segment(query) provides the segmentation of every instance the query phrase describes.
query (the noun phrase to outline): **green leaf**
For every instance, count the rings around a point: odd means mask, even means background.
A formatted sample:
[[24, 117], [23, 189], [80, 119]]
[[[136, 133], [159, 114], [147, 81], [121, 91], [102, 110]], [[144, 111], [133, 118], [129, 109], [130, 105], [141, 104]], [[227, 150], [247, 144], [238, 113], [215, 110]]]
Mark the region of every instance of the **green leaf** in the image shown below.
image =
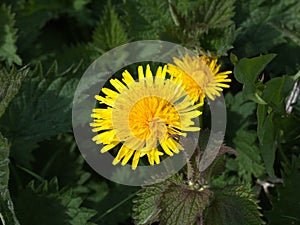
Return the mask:
[[4, 5], [1, 5], [0, 8], [0, 61], [6, 61], [8, 65], [13, 65], [11, 64], [15, 63], [19, 65], [23, 64], [21, 59], [17, 54], [17, 48], [16, 44], [17, 36], [17, 30], [15, 27], [15, 15], [16, 14], [12, 13], [11, 7], [8, 7]]
[[[49, 21], [53, 20], [58, 18], [60, 14], [68, 12], [68, 10], [73, 9], [72, 1], [58, 0], [54, 0], [50, 2], [46, 0], [33, 0], [20, 3], [16, 10], [16, 25], [19, 30], [18, 36], [19, 36], [17, 44], [18, 44], [19, 51], [24, 59], [25, 60], [34, 59], [42, 54], [46, 53], [40, 50], [51, 43], [52, 43], [52, 40], [58, 37], [61, 37], [59, 32], [58, 32], [50, 37], [49, 36], [41, 36], [49, 31], [47, 30], [43, 31], [43, 29]], [[59, 46], [53, 46], [53, 47], [57, 48]], [[72, 27], [75, 25], [73, 23]], [[56, 26], [57, 31], [58, 26]], [[67, 33], [64, 34], [67, 36]]]
[[264, 100], [262, 99], [261, 99], [259, 91], [256, 87], [258, 77], [264, 69], [268, 63], [272, 61], [272, 60], [275, 56], [275, 54], [267, 54], [269, 55], [264, 55], [256, 57], [250, 59], [248, 58], [244, 58], [239, 61], [235, 64], [234, 71], [234, 75], [238, 82], [242, 83], [244, 85], [243, 90], [245, 97], [250, 99], [260, 104], [265, 104]]
[[45, 179], [50, 179], [56, 176], [60, 186], [63, 187], [65, 186], [70, 187], [79, 192], [87, 192], [84, 182], [92, 175], [84, 170], [84, 159], [76, 148], [75, 140], [73, 134], [63, 134], [61, 135], [55, 136], [45, 141], [39, 143], [40, 146], [33, 152], [33, 156], [38, 159], [38, 163], [36, 163], [34, 168], [32, 172], [34, 172]]
[[160, 221], [159, 220], [159, 212], [160, 214], [159, 206], [160, 198], [161, 194], [165, 188], [162, 184], [163, 183], [160, 183], [149, 186], [142, 187], [142, 188], [137, 195], [137, 199], [134, 201], [133, 216], [136, 225], [152, 224], [152, 223]]
[[233, 47], [233, 43], [235, 39], [235, 27], [236, 26], [232, 25], [224, 29], [217, 28], [211, 29], [210, 29], [206, 35], [205, 33], [199, 38], [200, 42], [200, 46], [209, 51], [213, 52], [218, 55], [227, 55], [228, 50], [232, 49]]
[[11, 155], [18, 163], [29, 167], [29, 163], [32, 159], [31, 151], [36, 147], [37, 143], [60, 133], [70, 130], [71, 126], [71, 107], [74, 93], [78, 80], [72, 77], [73, 76], [72, 72], [65, 71], [65, 75], [61, 74], [57, 74], [57, 65], [55, 63], [47, 72], [43, 72], [41, 66], [36, 67], [35, 71], [30, 72], [29, 76], [30, 80], [24, 81], [19, 93], [10, 104], [10, 106], [0, 120], [0, 127], [5, 135], [11, 142]]
[[178, 175], [174, 175], [174, 176], [166, 180], [158, 181], [162, 180], [160, 178], [156, 178], [158, 183], [152, 184], [153, 185], [142, 186], [142, 189], [137, 193], [137, 197], [134, 201], [133, 214], [133, 218], [136, 225], [142, 225], [151, 224], [155, 222], [159, 221], [161, 211], [160, 206], [161, 201], [161, 197], [164, 191], [168, 189], [170, 185], [178, 185], [182, 183], [182, 176]]
[[211, 225], [239, 225], [241, 224], [246, 225], [259, 225], [263, 224], [263, 222], [260, 217], [261, 217], [258, 206], [252, 195], [247, 192], [243, 187], [239, 186], [228, 186], [222, 189], [216, 189], [213, 193], [213, 197], [209, 207], [207, 207], [205, 211], [205, 215], [204, 224]]
[[272, 199], [272, 203], [273, 207], [271, 211], [266, 211], [265, 214], [270, 224], [274, 225], [291, 224], [299, 224], [300, 220], [299, 212], [299, 208], [297, 207], [300, 203], [300, 196], [299, 192], [300, 186], [300, 158], [293, 155], [291, 162], [288, 164], [284, 165], [283, 181], [283, 185], [278, 186], [277, 191], [278, 189], [278, 196], [273, 198]]
[[235, 14], [234, 10], [234, 6], [235, 0], [228, 0], [230, 1], [222, 0], [220, 1], [216, 0], [208, 1], [210, 0], [205, 0], [200, 2], [199, 4], [199, 8], [198, 10], [200, 21], [204, 22], [208, 27], [209, 29], [222, 28], [227, 28], [233, 24], [232, 18]]
[[265, 171], [262, 162], [259, 149], [256, 143], [256, 134], [254, 131], [246, 130], [239, 130], [236, 135], [237, 136], [233, 139], [234, 149], [240, 154], [234, 159], [228, 159], [226, 165], [228, 169], [232, 171], [236, 171], [243, 181], [250, 183], [252, 180], [252, 176], [257, 178], [264, 174]]
[[256, 55], [265, 52], [278, 45], [287, 42], [285, 37], [289, 37], [285, 31], [280, 30], [276, 27], [285, 27], [291, 30], [293, 33], [299, 30], [299, 23], [296, 22], [300, 20], [299, 12], [300, 8], [300, 2], [297, 0], [288, 0], [284, 1], [276, 0], [271, 1], [265, 0], [242, 0], [237, 2], [237, 14], [236, 18], [239, 28], [236, 42], [237, 50], [246, 55]]
[[275, 111], [283, 115], [287, 113], [285, 108], [286, 104], [286, 99], [290, 93], [293, 87], [295, 81], [294, 80], [292, 76], [280, 76], [282, 77], [277, 77], [270, 80], [264, 85], [266, 85], [264, 90], [262, 94], [262, 98], [268, 103], [268, 105], [272, 107], [274, 111]]
[[[8, 141], [3, 137], [1, 133], [0, 134], [0, 194], [0, 213], [1, 217], [0, 218], [3, 224], [14, 224], [18, 225], [19, 224], [18, 220], [15, 215], [13, 204], [11, 200], [8, 188], [9, 174], [9, 163], [10, 147]], [[2, 116], [8, 106], [10, 102], [15, 96], [19, 90], [22, 80], [28, 71], [27, 69], [19, 70], [21, 71], [17, 71], [13, 67], [9, 73], [3, 67], [0, 71], [0, 117]]]
[[227, 118], [226, 141], [230, 143], [234, 137], [238, 134], [239, 130], [246, 129], [251, 125], [253, 125], [254, 116], [253, 115], [256, 108], [256, 104], [252, 101], [249, 100], [244, 97], [242, 92], [240, 92], [233, 96], [231, 93], [226, 94], [225, 97], [226, 106], [228, 111]]
[[189, 189], [189, 187], [184, 185], [170, 185], [163, 193], [161, 199], [160, 206], [161, 210], [160, 219], [160, 224], [165, 225], [174, 225], [189, 224], [193, 224], [197, 221], [202, 221], [202, 213], [208, 202], [210, 191], [203, 189], [202, 191]]
[[56, 179], [53, 179], [49, 182], [45, 181], [37, 186], [34, 182], [30, 182], [28, 186], [24, 189], [20, 190], [15, 200], [16, 210], [19, 216], [21, 224], [36, 225], [41, 224], [41, 222], [46, 225], [60, 224], [73, 225], [79, 225], [86, 224], [90, 225], [93, 224], [88, 221], [97, 213], [93, 210], [81, 207], [83, 200], [79, 197], [74, 195], [71, 190], [59, 190], [58, 184]]
[[93, 45], [97, 50], [98, 52], [103, 53], [115, 47], [117, 47], [128, 42], [128, 39], [127, 34], [123, 26], [123, 25], [119, 19], [117, 14], [115, 8], [109, 3], [104, 10], [103, 15], [99, 24], [96, 28], [93, 34]]
[[0, 118], [4, 113], [9, 104], [18, 92], [21, 86], [22, 81], [25, 77], [28, 72], [28, 69], [24, 68], [18, 71], [13, 67], [10, 71], [8, 71], [4, 68], [0, 69]]
[[13, 225], [19, 225], [18, 219], [16, 217], [14, 210], [13, 204], [11, 200], [8, 188], [9, 172], [9, 145], [7, 139], [3, 138], [2, 134], [0, 132], [0, 186], [0, 221], [2, 221], [2, 224]]
[[272, 113], [268, 115], [267, 115], [260, 129], [259, 128], [258, 136], [260, 144], [260, 149], [262, 157], [263, 160], [266, 168], [267, 173], [272, 177], [275, 177], [274, 170], [273, 165], [274, 167], [275, 155], [277, 147], [277, 137], [278, 133], [277, 129], [275, 125], [275, 121], [274, 114]]
[[124, 8], [124, 15], [123, 17], [126, 22], [126, 27], [129, 33], [131, 38], [135, 40], [152, 40], [159, 39], [161, 34], [166, 30], [166, 26], [173, 26], [173, 22], [170, 15], [169, 6], [167, 1], [155, 0], [146, 0], [142, 1], [134, 0], [126, 1], [122, 8]]

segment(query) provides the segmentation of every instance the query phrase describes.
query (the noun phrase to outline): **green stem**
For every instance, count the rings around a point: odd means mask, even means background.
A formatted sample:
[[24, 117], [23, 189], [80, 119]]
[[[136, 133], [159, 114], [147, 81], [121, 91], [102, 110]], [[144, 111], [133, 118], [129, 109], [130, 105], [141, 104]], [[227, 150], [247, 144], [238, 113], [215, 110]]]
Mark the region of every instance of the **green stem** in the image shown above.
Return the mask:
[[33, 176], [33, 177], [41, 182], [45, 181], [45, 179], [37, 174], [19, 165], [16, 166], [19, 168], [30, 175]]
[[135, 192], [127, 197], [117, 204], [116, 205], [109, 209], [97, 218], [96, 218], [95, 222], [96, 222], [100, 220], [107, 215], [117, 208], [119, 207], [127, 201], [135, 196], [138, 192], [137, 190], [136, 192]]

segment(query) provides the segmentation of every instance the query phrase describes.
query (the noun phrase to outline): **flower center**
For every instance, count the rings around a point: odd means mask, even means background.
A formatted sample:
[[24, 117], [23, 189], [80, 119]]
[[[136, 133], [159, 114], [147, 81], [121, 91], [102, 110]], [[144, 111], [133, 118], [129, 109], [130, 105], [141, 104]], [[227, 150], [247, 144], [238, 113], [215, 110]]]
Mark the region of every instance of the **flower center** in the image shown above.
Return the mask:
[[174, 124], [180, 123], [180, 118], [178, 113], [175, 108], [171, 103], [166, 100], [156, 96], [150, 96], [142, 99], [136, 102], [131, 109], [129, 115], [129, 126], [132, 133], [135, 137], [141, 140], [146, 140], [146, 149], [155, 148], [156, 146], [156, 142], [162, 140], [167, 132], [168, 126]]

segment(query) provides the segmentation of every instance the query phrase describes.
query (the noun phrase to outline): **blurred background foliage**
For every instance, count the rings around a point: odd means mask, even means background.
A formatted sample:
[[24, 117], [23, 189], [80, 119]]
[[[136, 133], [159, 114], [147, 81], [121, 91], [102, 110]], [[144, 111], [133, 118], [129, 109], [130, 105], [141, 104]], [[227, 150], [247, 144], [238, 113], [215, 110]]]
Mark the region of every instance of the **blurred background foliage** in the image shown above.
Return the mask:
[[[300, 224], [298, 209], [300, 202], [300, 140], [300, 102], [299, 98], [300, 56], [300, 2], [296, 0], [150, 0], [107, 0], [0, 0], [0, 6], [0, 143], [0, 211], [5, 224], [55, 224], [59, 225], [106, 224], [146, 224], [141, 221], [158, 208], [144, 199], [140, 205], [147, 208], [135, 209], [135, 220], [132, 219], [132, 200], [139, 189], [109, 182], [97, 174], [85, 163], [78, 150], [72, 133], [71, 118], [71, 107], [75, 89], [80, 78], [88, 66], [103, 53], [115, 47], [135, 40], [159, 39], [181, 44], [199, 53], [221, 58], [222, 69], [234, 71], [232, 86], [225, 94], [228, 115], [225, 142], [239, 153], [238, 157], [226, 156], [226, 170], [210, 180], [218, 188], [228, 184], [242, 184], [244, 189], [250, 191], [259, 204], [264, 221], [270, 224]], [[227, 201], [228, 196], [235, 196], [230, 204], [254, 211], [242, 189], [228, 188], [218, 192], [214, 201]], [[214, 209], [206, 213], [206, 224], [240, 224], [238, 220], [231, 223], [225, 223], [229, 218], [217, 218]], [[162, 224], [184, 224], [184, 221], [161, 217]], [[173, 199], [177, 192], [172, 185], [163, 196]], [[171, 203], [162, 199], [162, 204], [172, 209]], [[148, 217], [147, 223], [158, 221], [156, 217]], [[260, 220], [254, 218], [252, 224], [259, 224]], [[151, 212], [145, 210], [151, 206], [155, 208]], [[219, 215], [226, 215], [227, 211], [221, 210]], [[220, 210], [224, 206], [219, 204], [215, 210]], [[155, 196], [158, 192], [144, 192]], [[202, 207], [186, 203], [188, 207]]]

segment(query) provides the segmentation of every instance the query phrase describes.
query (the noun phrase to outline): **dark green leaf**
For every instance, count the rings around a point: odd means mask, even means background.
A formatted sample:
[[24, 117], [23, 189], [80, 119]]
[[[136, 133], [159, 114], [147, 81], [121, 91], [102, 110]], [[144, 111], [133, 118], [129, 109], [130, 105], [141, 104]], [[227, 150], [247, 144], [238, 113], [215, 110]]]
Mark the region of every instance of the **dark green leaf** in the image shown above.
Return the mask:
[[3, 67], [0, 71], [0, 117], [2, 116], [9, 104], [18, 92], [21, 86], [22, 81], [25, 77], [28, 71], [28, 69], [24, 68], [22, 70], [18, 71], [14, 68], [13, 68], [9, 71], [8, 71], [4, 68]]
[[73, 96], [78, 80], [72, 77], [72, 72], [64, 75], [56, 73], [57, 65], [53, 64], [49, 71], [44, 73], [40, 66], [27, 77], [31, 80], [25, 80], [18, 95], [14, 98], [6, 112], [0, 120], [1, 124], [0, 127], [5, 135], [12, 142], [11, 155], [18, 163], [28, 166], [30, 160], [32, 160], [31, 150], [36, 147], [37, 143], [58, 134], [58, 133], [70, 130], [71, 126], [71, 107]]
[[226, 188], [220, 189], [214, 191], [213, 197], [209, 207], [205, 211], [205, 224], [210, 225], [259, 225], [264, 224], [260, 217], [261, 215], [257, 204], [252, 195], [247, 192], [243, 187], [235, 186], [227, 186]]
[[[237, 51], [242, 52], [244, 54], [253, 56], [262, 53], [266, 52], [275, 46], [282, 43], [286, 43], [286, 39], [283, 37], [290, 37], [285, 30], [281, 28], [285, 27], [289, 29], [294, 33], [299, 30], [299, 18], [300, 2], [297, 0], [288, 0], [284, 1], [276, 0], [272, 1], [264, 0], [242, 0], [237, 2], [237, 15], [236, 20], [240, 28], [238, 33], [236, 45], [238, 46]], [[281, 29], [277, 29], [279, 26]]]
[[228, 111], [227, 118], [227, 127], [226, 131], [227, 143], [229, 142], [231, 144], [233, 138], [237, 135], [238, 131], [244, 129], [248, 129], [249, 126], [253, 124], [253, 122], [254, 116], [253, 116], [256, 105], [255, 103], [247, 99], [243, 96], [242, 92], [240, 92], [233, 96], [231, 93], [226, 94], [225, 98], [226, 106]]
[[9, 147], [7, 139], [3, 138], [1, 132], [0, 135], [0, 220], [2, 224], [13, 225], [19, 225], [18, 219], [16, 218], [12, 201], [11, 200], [8, 188], [9, 172]]
[[228, 160], [226, 165], [229, 170], [237, 171], [238, 175], [242, 178], [242, 180], [250, 183], [252, 180], [252, 176], [257, 178], [264, 174], [264, 167], [263, 167], [259, 149], [256, 143], [257, 137], [256, 139], [256, 134], [254, 131], [244, 130], [239, 130], [236, 135], [236, 136], [233, 140], [234, 148], [239, 154], [236, 159]]
[[256, 88], [256, 85], [258, 77], [262, 72], [268, 63], [272, 61], [272, 60], [275, 56], [275, 54], [267, 54], [269, 55], [264, 55], [256, 57], [249, 59], [250, 58], [245, 58], [241, 59], [238, 63], [237, 62], [234, 68], [234, 73], [236, 80], [244, 85], [244, 89], [243, 91], [245, 96], [250, 99], [260, 104], [264, 104], [265, 103], [261, 98], [259, 95], [260, 94]]
[[271, 114], [267, 115], [261, 128], [260, 128], [258, 139], [259, 137], [261, 155], [265, 165], [267, 173], [272, 177], [274, 177], [275, 176], [274, 171], [274, 167], [273, 169], [275, 159], [275, 155], [277, 147], [276, 141], [278, 133], [278, 131], [275, 126], [274, 115], [272, 112]]
[[[150, 224], [154, 222], [159, 221], [161, 211], [160, 206], [162, 193], [169, 188], [170, 185], [179, 185], [183, 182], [182, 180], [182, 176], [176, 175], [166, 180], [151, 185], [143, 186], [141, 190], [138, 192], [137, 197], [134, 201], [133, 214], [133, 219], [135, 220], [135, 224], [139, 225], [143, 225]], [[156, 177], [157, 181], [162, 180]]]
[[184, 185], [170, 185], [163, 193], [161, 199], [160, 206], [161, 210], [160, 217], [160, 224], [165, 225], [172, 225], [193, 224], [197, 221], [202, 221], [202, 213], [208, 202], [210, 191], [203, 189], [202, 191], [189, 189], [189, 187]]
[[134, 221], [135, 219], [135, 224], [138, 225], [150, 224], [159, 221], [159, 212], [160, 214], [159, 206], [160, 198], [161, 194], [165, 188], [161, 183], [160, 183], [149, 186], [146, 186], [141, 189], [137, 195], [137, 199], [134, 201], [133, 216]]
[[95, 47], [98, 52], [103, 53], [106, 51], [119, 46], [128, 42], [128, 39], [127, 34], [123, 26], [123, 25], [119, 19], [114, 7], [109, 3], [104, 10], [103, 17], [102, 16], [101, 21], [99, 24], [96, 28], [93, 34], [93, 47]]
[[14, 20], [15, 15], [12, 11], [11, 8], [1, 4], [0, 9], [0, 61], [6, 61], [8, 65], [12, 65], [14, 63], [21, 65], [22, 62], [20, 57], [17, 54], [17, 48], [16, 44], [17, 38], [17, 31], [15, 27], [15, 18]]
[[272, 107], [274, 111], [275, 111], [283, 115], [286, 113], [286, 99], [290, 93], [293, 87], [295, 81], [294, 80], [292, 76], [283, 76], [275, 78], [274, 78], [270, 80], [265, 84], [266, 86], [262, 94], [262, 98], [268, 103], [268, 105]]
[[95, 214], [96, 211], [81, 207], [82, 202], [83, 200], [79, 197], [73, 195], [71, 190], [61, 190], [60, 192], [56, 179], [54, 179], [49, 182], [46, 181], [37, 186], [32, 181], [24, 190], [20, 190], [17, 197], [15, 201], [16, 206], [16, 210], [20, 218], [21, 224], [36, 225], [41, 224], [41, 222], [46, 225], [60, 224], [73, 225], [80, 225], [84, 224], [93, 225], [89, 221]]

